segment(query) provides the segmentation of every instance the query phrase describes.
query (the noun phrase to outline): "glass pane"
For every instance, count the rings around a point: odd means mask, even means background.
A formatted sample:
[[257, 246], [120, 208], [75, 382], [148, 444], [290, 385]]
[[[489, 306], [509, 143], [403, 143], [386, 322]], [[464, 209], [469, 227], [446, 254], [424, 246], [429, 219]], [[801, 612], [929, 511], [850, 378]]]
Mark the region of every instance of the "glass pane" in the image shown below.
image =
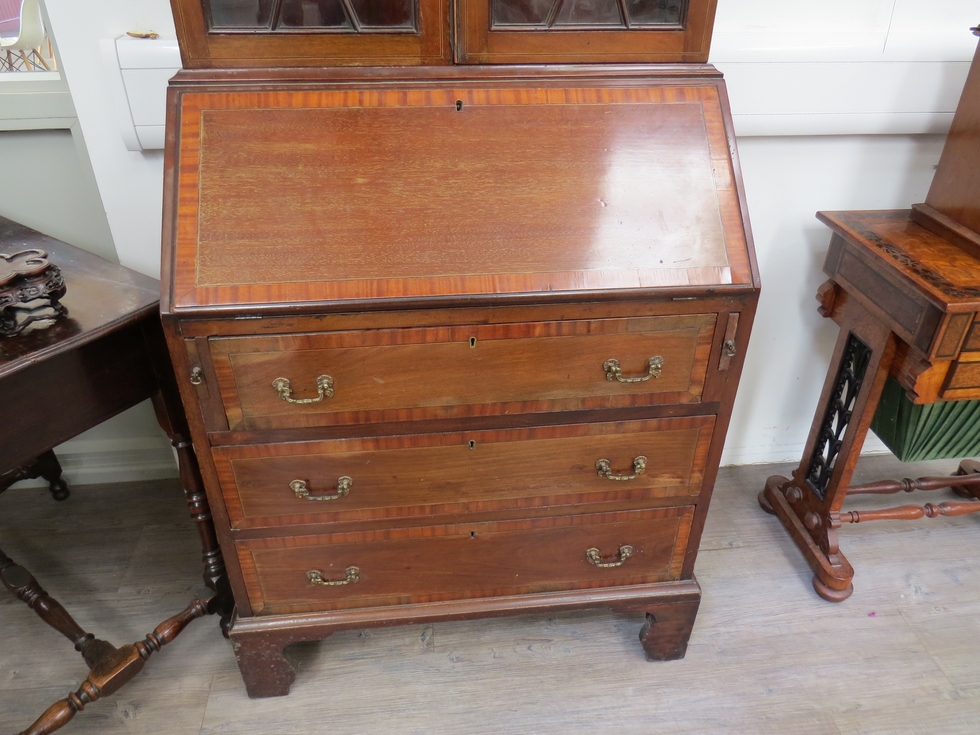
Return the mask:
[[351, 4], [357, 16], [360, 25], [364, 27], [381, 27], [390, 28], [394, 27], [407, 28], [414, 28], [414, 0], [351, 0]]
[[687, 6], [688, 0], [626, 0], [626, 4], [632, 25], [678, 25], [682, 24]]
[[21, 0], [0, 0], [0, 36], [5, 42], [5, 49], [0, 52], [0, 72], [41, 72], [57, 70], [51, 38], [46, 31], [39, 7], [35, 4], [23, 3], [23, 10]]
[[[413, 30], [416, 26], [416, 0], [202, 0], [211, 11], [211, 29], [274, 29], [319, 28], [357, 30], [364, 29], [398, 29]], [[269, 22], [273, 13], [278, 14], [275, 23]]]
[[[617, 28], [624, 28], [620, 0], [491, 0], [493, 26], [559, 27], [594, 26]], [[623, 0], [630, 20], [629, 26], [643, 27], [664, 25], [681, 26], [684, 22], [689, 0]]]
[[273, 0], [205, 0], [211, 11], [211, 28], [260, 28], [268, 26]]
[[282, 0], [282, 7], [277, 28], [315, 27], [352, 28], [340, 0]]
[[620, 10], [618, 0], [564, 0], [554, 25], [558, 26], [583, 25], [625, 26]]
[[493, 25], [545, 25], [554, 0], [492, 0], [492, 16]]

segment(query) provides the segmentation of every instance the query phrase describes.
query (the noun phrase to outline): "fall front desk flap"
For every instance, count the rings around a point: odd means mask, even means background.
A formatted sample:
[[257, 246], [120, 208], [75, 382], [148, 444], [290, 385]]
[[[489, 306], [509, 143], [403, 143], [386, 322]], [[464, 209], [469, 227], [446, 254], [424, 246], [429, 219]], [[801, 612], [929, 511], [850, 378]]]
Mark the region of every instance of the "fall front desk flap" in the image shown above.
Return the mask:
[[281, 91], [185, 89], [177, 97], [176, 202], [173, 308], [177, 310], [210, 306], [472, 296], [483, 294], [532, 294], [693, 286], [755, 285], [725, 119], [721, 80], [643, 80], [528, 86], [444, 82], [347, 85], [325, 83]]

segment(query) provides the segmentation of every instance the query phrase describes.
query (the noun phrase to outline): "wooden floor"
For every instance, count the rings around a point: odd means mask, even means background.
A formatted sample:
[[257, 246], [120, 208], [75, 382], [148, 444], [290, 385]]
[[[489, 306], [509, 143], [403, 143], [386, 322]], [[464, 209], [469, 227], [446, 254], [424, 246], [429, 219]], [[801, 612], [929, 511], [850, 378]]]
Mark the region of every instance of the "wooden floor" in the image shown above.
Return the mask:
[[[909, 523], [883, 522], [843, 528], [840, 544], [857, 571], [853, 598], [838, 606], [818, 599], [812, 590], [808, 568], [775, 519], [760, 512], [755, 497], [767, 476], [787, 467], [751, 466], [722, 470], [696, 569], [705, 596], [685, 660], [647, 664], [636, 637], [642, 620], [601, 611], [349, 632], [291, 649], [300, 669], [290, 697], [248, 700], [230, 648], [213, 619], [197, 620], [176, 642], [153, 657], [142, 675], [113, 697], [90, 706], [61, 732], [69, 733], [262, 734], [557, 733], [664, 734], [675, 733], [980, 733], [980, 515]], [[0, 548], [29, 568], [85, 628], [117, 644], [138, 641], [162, 619], [180, 610], [199, 586], [198, 547], [176, 481], [77, 488], [69, 501], [55, 504], [42, 490], [13, 489], [0, 496]], [[17, 733], [82, 679], [86, 669], [67, 641], [42, 624], [24, 604], [0, 594], [0, 733]], [[951, 472], [955, 462], [902, 465], [889, 456], [864, 458], [856, 481]], [[935, 501], [942, 491], [867, 500], [865, 506]]]

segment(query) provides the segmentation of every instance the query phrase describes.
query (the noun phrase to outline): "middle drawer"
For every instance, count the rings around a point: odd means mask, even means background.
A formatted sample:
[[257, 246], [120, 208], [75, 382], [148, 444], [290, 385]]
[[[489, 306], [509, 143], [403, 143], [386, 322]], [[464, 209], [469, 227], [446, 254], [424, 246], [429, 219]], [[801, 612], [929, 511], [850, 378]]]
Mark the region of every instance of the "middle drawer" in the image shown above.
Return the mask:
[[713, 416], [689, 417], [468, 432], [362, 438], [297, 443], [215, 447], [213, 454], [231, 526], [245, 528], [386, 519], [612, 502], [646, 501], [698, 496], [714, 423]]

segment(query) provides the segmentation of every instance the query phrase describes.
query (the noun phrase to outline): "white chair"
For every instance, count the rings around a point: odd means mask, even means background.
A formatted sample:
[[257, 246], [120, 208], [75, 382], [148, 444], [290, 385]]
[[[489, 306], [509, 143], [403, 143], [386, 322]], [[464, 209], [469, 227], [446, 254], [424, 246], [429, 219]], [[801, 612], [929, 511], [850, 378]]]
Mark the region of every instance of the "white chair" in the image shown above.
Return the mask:
[[22, 0], [20, 11], [20, 22], [18, 36], [11, 38], [0, 38], [0, 50], [6, 53], [8, 67], [12, 70], [13, 66], [12, 52], [18, 52], [24, 62], [26, 69], [37, 68], [38, 62], [47, 70], [51, 70], [42, 55], [38, 50], [44, 42], [45, 34], [40, 11], [39, 0]]

